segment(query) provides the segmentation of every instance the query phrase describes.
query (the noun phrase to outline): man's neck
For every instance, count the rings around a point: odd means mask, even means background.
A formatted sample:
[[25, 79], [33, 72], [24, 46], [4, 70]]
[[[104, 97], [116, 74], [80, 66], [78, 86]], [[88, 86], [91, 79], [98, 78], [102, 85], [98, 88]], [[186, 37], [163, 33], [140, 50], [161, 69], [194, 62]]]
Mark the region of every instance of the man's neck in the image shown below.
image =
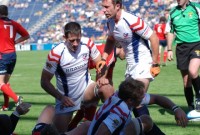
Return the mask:
[[120, 9], [117, 13], [115, 19], [115, 23], [118, 23], [119, 19], [120, 20], [122, 12], [122, 9]]

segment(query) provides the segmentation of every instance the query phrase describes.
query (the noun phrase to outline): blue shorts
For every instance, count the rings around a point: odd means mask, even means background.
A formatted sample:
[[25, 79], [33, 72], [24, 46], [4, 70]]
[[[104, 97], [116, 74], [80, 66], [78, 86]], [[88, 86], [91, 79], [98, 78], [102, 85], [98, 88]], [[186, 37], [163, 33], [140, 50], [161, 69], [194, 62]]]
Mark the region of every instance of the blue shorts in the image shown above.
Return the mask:
[[160, 46], [165, 47], [167, 46], [167, 41], [165, 40], [159, 40], [159, 42]]
[[16, 52], [12, 52], [14, 53], [1, 54], [0, 52], [0, 75], [11, 74], [12, 74], [13, 71], [16, 63]]

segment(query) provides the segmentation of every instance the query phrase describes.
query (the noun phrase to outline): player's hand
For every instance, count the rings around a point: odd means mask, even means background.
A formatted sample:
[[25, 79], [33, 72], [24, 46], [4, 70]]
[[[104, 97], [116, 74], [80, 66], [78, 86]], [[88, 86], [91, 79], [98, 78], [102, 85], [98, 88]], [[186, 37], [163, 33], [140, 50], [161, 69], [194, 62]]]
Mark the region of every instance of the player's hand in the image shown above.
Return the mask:
[[178, 126], [186, 127], [188, 123], [188, 121], [187, 117], [185, 113], [181, 108], [178, 108], [174, 111], [175, 115], [175, 119], [177, 123]]
[[150, 72], [153, 77], [156, 77], [160, 72], [160, 68], [159, 64], [152, 64], [151, 69], [150, 67]]
[[31, 105], [30, 103], [26, 103], [24, 102], [22, 103], [16, 107], [16, 111], [17, 111], [19, 115], [23, 115], [27, 113], [28, 112], [29, 112]]
[[63, 95], [61, 99], [61, 105], [62, 103], [61, 108], [61, 109], [65, 107], [70, 107], [75, 106], [74, 102], [68, 97]]
[[106, 60], [105, 59], [101, 59], [98, 63], [97, 61], [96, 68], [98, 76], [103, 76], [105, 73], [107, 69], [106, 62]]
[[168, 57], [168, 61], [172, 61], [173, 59], [173, 51], [171, 50], [169, 50], [167, 55]]
[[103, 77], [102, 77], [98, 79], [96, 83], [97, 83], [97, 85], [100, 89], [101, 86], [109, 84], [109, 80], [107, 78]]

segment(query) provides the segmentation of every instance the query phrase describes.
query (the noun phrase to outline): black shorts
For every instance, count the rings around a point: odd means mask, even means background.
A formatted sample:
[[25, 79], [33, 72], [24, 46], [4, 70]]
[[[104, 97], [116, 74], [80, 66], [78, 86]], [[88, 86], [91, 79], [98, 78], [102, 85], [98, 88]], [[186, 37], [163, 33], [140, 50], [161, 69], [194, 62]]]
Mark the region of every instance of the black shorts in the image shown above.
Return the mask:
[[190, 60], [194, 58], [199, 58], [200, 60], [200, 42], [196, 42], [194, 43], [185, 43], [177, 44], [176, 49], [177, 65], [177, 69], [182, 70], [188, 70]]

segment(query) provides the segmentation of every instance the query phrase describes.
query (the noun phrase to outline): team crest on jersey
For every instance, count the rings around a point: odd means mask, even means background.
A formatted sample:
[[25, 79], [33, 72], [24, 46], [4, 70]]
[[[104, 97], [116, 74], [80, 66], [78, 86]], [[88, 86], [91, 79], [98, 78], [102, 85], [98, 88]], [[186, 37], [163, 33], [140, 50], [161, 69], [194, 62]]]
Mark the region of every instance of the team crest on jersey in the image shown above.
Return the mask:
[[192, 18], [193, 14], [193, 12], [189, 12], [188, 15], [189, 18]]
[[46, 65], [47, 68], [50, 69], [52, 68], [52, 65], [51, 64], [47, 62]]
[[124, 38], [128, 38], [128, 33], [123, 33]]
[[87, 60], [87, 58], [88, 54], [86, 53], [82, 55], [83, 61]]
[[114, 119], [112, 125], [115, 129], [119, 124], [119, 121], [116, 119]]
[[199, 56], [200, 56], [200, 50], [195, 50], [196, 55]]

